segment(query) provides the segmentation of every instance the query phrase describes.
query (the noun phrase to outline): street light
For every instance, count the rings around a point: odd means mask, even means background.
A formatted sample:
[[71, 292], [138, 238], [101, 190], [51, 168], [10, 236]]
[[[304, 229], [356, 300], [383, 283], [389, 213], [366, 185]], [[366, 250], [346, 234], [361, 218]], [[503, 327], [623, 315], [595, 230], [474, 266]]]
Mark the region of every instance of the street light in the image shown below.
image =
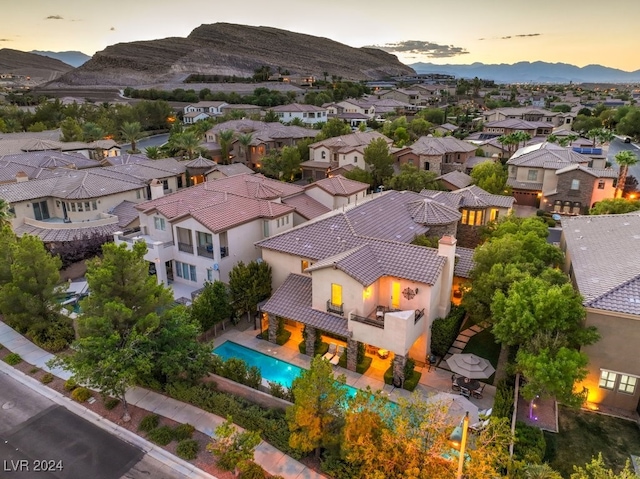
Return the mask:
[[459, 453], [458, 468], [456, 478], [458, 479], [462, 479], [463, 469], [465, 457], [465, 452], [468, 434], [469, 418], [469, 412], [467, 411], [460, 425], [456, 426], [456, 427], [449, 438], [457, 449], [459, 446]]

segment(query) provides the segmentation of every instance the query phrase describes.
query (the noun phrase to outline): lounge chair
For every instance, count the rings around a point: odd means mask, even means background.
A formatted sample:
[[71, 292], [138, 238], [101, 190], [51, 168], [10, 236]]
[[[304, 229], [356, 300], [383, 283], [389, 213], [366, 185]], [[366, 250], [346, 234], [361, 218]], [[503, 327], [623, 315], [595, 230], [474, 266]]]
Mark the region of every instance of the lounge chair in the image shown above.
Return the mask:
[[483, 430], [489, 425], [490, 419], [486, 419], [482, 421], [480, 421], [469, 426], [469, 431], [477, 433]]
[[483, 397], [482, 395], [485, 385], [484, 383], [481, 383], [480, 387], [472, 392], [473, 397], [476, 398], [480, 399]]
[[329, 362], [333, 365], [338, 365], [339, 361], [345, 350], [345, 346], [339, 345], [337, 349], [337, 351], [333, 358]]
[[322, 358], [329, 361], [330, 360], [336, 355], [337, 345], [336, 343], [330, 343], [328, 349], [327, 353], [324, 354]]
[[485, 409], [478, 411], [478, 415], [480, 419], [486, 419], [490, 417], [492, 413], [492, 408], [487, 408], [489, 409]]

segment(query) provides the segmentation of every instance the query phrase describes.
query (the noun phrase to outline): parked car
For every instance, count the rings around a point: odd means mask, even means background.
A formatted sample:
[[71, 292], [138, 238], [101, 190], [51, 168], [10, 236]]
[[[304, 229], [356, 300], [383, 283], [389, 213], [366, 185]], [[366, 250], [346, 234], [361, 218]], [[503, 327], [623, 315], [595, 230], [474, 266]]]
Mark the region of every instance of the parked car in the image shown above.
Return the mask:
[[628, 137], [628, 136], [624, 138], [624, 143], [631, 143], [631, 139], [632, 141], [631, 137]]

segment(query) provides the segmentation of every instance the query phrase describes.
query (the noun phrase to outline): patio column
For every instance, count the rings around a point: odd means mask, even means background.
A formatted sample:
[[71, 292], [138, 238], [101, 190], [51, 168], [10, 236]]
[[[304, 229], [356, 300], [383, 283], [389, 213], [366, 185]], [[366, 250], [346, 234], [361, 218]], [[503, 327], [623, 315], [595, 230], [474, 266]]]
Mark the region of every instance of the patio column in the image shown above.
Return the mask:
[[275, 315], [271, 314], [267, 314], [268, 320], [268, 338], [269, 342], [276, 344], [276, 340], [278, 325], [278, 319]]
[[317, 331], [316, 333], [316, 328], [311, 327], [307, 324], [305, 327], [306, 341], [305, 339], [306, 345], [306, 355], [313, 357], [315, 352], [315, 345], [316, 337]]
[[351, 338], [347, 338], [347, 369], [351, 371], [356, 371], [357, 365], [357, 359], [359, 342]]
[[404, 383], [405, 378], [404, 373], [404, 369], [406, 362], [406, 357], [396, 354], [393, 360], [393, 385], [397, 387], [401, 387]]

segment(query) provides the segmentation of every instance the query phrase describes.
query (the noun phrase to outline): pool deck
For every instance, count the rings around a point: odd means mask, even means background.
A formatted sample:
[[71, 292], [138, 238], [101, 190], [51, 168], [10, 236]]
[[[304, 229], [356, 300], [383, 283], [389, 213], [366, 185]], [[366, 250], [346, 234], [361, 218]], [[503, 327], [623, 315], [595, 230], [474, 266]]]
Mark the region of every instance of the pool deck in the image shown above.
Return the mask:
[[[471, 424], [478, 422], [478, 411], [492, 407], [495, 396], [495, 386], [486, 385], [482, 399], [471, 398], [466, 399], [451, 390], [451, 372], [440, 368], [416, 367], [417, 371], [422, 372], [422, 376], [416, 390], [420, 394], [427, 400], [437, 394], [448, 393], [453, 396], [439, 396], [439, 398], [451, 399], [455, 398], [458, 407], [469, 411]], [[306, 369], [310, 367], [311, 358], [299, 352], [297, 346], [301, 339], [298, 331], [292, 331], [292, 337], [284, 346], [279, 346], [264, 340], [255, 337], [259, 332], [250, 327], [242, 332], [242, 323], [240, 328], [229, 328], [213, 340], [214, 348], [229, 340], [252, 349], [288, 362]], [[409, 398], [412, 393], [403, 389], [398, 389], [391, 385], [386, 385], [383, 378], [385, 370], [389, 367], [389, 361], [374, 357], [371, 367], [363, 375], [337, 366], [334, 368], [336, 376], [344, 374], [347, 385], [360, 389], [366, 389], [368, 385], [374, 391], [382, 390], [393, 401], [397, 401], [401, 398]], [[455, 411], [459, 416], [461, 411]]]

